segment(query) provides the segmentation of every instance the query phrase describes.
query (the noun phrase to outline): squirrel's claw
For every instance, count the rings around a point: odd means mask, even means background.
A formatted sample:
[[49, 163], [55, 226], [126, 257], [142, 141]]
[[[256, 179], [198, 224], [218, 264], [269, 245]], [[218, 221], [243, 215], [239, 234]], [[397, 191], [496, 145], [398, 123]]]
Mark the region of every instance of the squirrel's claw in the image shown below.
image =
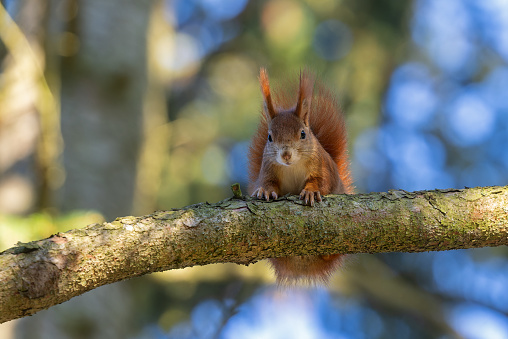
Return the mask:
[[303, 200], [305, 205], [310, 205], [311, 207], [314, 206], [314, 202], [317, 201], [317, 202], [321, 202], [322, 200], [321, 196], [320, 191], [308, 191], [304, 189], [300, 194], [300, 199]]
[[274, 200], [278, 198], [278, 194], [274, 191], [266, 190], [262, 187], [259, 187], [259, 188], [255, 190], [253, 194], [250, 196], [255, 197], [256, 197], [259, 199], [265, 199], [266, 201], [270, 201], [270, 195]]

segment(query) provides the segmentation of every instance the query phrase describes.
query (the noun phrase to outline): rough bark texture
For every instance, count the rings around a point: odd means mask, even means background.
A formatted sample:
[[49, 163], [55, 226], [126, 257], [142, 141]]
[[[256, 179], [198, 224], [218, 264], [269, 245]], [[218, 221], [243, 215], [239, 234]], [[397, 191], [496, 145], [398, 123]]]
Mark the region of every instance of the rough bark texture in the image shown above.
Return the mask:
[[226, 200], [215, 204], [203, 203], [187, 207], [180, 210], [162, 211], [139, 217], [123, 217], [109, 223], [93, 224], [84, 228], [54, 235], [47, 239], [17, 245], [0, 254], [0, 322], [30, 315], [102, 285], [156, 271], [222, 262], [249, 264], [268, 257], [336, 253], [414, 252], [504, 245], [508, 244], [508, 187], [488, 187], [459, 190], [442, 190], [413, 192], [397, 191], [366, 194], [329, 196], [314, 207], [303, 206], [297, 197], [284, 197], [271, 203], [247, 198]]

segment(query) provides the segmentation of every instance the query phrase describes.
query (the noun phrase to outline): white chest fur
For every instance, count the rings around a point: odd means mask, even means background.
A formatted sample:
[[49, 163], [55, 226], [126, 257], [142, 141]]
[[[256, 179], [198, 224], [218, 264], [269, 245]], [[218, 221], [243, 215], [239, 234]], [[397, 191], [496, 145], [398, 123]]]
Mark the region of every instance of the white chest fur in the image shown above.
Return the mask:
[[281, 177], [282, 179], [280, 185], [281, 191], [281, 195], [289, 194], [299, 194], [304, 187], [308, 174], [305, 166], [301, 160], [300, 162], [293, 164], [290, 166], [285, 166], [281, 165]]

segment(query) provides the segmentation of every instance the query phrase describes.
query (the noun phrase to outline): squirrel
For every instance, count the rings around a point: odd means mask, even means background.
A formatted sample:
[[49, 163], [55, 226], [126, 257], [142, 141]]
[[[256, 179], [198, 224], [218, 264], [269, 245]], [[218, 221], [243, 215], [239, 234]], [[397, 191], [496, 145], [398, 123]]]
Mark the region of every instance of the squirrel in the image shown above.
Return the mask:
[[[257, 131], [252, 139], [249, 151], [249, 194], [260, 199], [271, 200], [287, 194], [299, 195], [305, 205], [313, 206], [317, 202], [321, 202], [324, 194], [353, 194], [353, 188], [347, 151], [347, 138], [344, 118], [333, 93], [317, 80], [313, 73], [307, 70], [300, 72], [299, 84], [291, 83], [275, 93], [273, 103], [267, 71], [261, 67], [259, 78], [263, 100], [263, 107], [260, 121]], [[321, 255], [275, 258], [269, 259], [275, 271], [278, 284], [294, 284], [299, 282], [316, 283], [326, 283], [331, 275], [345, 258], [341, 253], [331, 255]]]

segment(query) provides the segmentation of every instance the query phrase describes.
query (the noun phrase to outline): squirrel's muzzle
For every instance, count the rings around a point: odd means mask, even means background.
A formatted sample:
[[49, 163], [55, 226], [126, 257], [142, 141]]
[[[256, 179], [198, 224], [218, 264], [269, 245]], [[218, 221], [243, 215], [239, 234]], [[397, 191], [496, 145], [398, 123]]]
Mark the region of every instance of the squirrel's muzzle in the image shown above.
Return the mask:
[[292, 152], [288, 150], [284, 150], [281, 155], [281, 157], [286, 163], [290, 161], [292, 157]]

